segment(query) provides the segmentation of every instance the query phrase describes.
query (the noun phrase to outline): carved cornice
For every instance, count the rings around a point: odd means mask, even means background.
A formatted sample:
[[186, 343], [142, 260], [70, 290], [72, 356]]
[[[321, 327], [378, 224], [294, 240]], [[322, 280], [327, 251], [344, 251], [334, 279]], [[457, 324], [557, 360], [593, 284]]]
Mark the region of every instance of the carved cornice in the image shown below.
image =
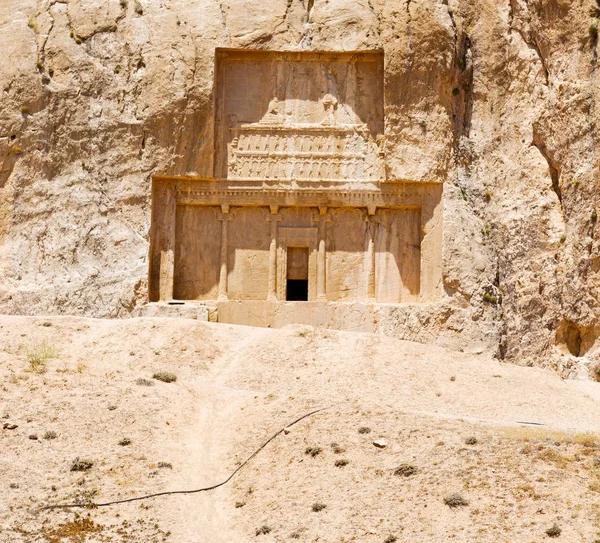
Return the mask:
[[304, 185], [279, 183], [271, 185], [266, 181], [260, 182], [225, 182], [207, 178], [157, 176], [152, 179], [155, 184], [168, 183], [172, 185], [178, 205], [237, 206], [314, 206], [351, 207], [420, 207], [430, 184], [400, 181], [396, 182], [343, 184], [336, 182], [305, 183]]

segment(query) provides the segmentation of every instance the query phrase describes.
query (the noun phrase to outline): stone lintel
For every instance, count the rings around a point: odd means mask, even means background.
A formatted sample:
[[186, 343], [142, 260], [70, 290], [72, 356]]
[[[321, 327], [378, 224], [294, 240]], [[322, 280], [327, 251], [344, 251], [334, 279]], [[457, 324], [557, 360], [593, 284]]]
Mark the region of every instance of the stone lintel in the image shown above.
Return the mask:
[[433, 188], [442, 185], [437, 184], [408, 181], [369, 183], [369, 188], [323, 182], [317, 186], [296, 186], [289, 184], [272, 185], [267, 182], [225, 183], [206, 178], [161, 176], [154, 176], [153, 181], [155, 186], [166, 185], [175, 190], [177, 205], [194, 205], [217, 206], [224, 210], [232, 206], [269, 206], [275, 210], [282, 206], [319, 207], [366, 207], [372, 216], [377, 207], [421, 207], [424, 195]]

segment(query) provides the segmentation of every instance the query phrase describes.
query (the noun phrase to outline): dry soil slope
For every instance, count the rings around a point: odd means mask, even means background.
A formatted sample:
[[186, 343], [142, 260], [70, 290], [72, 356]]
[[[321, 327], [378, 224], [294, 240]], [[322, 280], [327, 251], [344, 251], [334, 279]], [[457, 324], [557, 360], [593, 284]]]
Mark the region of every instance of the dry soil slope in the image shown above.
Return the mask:
[[[560, 540], [593, 542], [600, 528], [600, 444], [592, 434], [600, 419], [600, 384], [561, 381], [551, 373], [377, 336], [292, 327], [280, 330], [257, 329], [171, 319], [100, 320], [77, 318], [0, 317], [0, 425], [18, 425], [0, 430], [0, 541], [172, 541], [178, 543], [264, 541], [428, 541], [543, 541], [554, 523], [561, 529]], [[34, 512], [42, 504], [86, 500], [97, 502], [165, 490], [200, 487], [223, 479], [272, 434], [307, 411], [327, 407], [272, 441], [230, 484], [210, 493], [164, 497], [118, 506], [85, 510]], [[45, 373], [32, 371], [30, 360], [45, 345], [49, 355]], [[175, 372], [178, 381], [167, 384], [150, 378], [157, 371]], [[69, 471], [76, 456], [94, 462], [89, 471]], [[458, 492], [469, 505], [450, 508], [443, 498]], [[402, 463], [415, 468], [409, 476], [395, 474]], [[372, 445], [378, 438], [388, 441], [384, 449]], [[139, 378], [149, 379], [154, 385], [135, 384]], [[55, 439], [45, 439], [46, 432], [56, 432]], [[314, 512], [315, 504], [327, 506]]]

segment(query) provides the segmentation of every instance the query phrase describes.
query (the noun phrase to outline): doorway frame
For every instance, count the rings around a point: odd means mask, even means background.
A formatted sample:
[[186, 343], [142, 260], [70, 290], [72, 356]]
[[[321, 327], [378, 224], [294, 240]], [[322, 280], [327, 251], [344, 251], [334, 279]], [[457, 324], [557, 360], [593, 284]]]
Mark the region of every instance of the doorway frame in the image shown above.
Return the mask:
[[317, 296], [317, 260], [318, 238], [318, 227], [294, 227], [278, 226], [277, 275], [277, 293], [278, 299], [284, 301], [287, 297], [287, 256], [288, 247], [303, 247], [308, 248], [308, 301], [315, 301]]

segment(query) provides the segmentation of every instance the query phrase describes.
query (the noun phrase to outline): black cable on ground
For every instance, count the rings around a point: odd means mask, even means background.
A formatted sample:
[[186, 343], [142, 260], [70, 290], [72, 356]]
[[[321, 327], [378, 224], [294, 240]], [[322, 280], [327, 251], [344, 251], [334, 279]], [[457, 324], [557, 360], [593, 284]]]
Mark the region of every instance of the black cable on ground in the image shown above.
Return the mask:
[[68, 504], [50, 505], [39, 508], [38, 512], [46, 510], [81, 507], [79, 508], [91, 508], [104, 507], [113, 505], [138, 501], [161, 496], [180, 494], [193, 494], [213, 490], [226, 484], [247, 464], [263, 449], [274, 439], [288, 428], [296, 424], [306, 418], [328, 408], [321, 408], [308, 413], [298, 418], [274, 434], [256, 450], [222, 482], [211, 486], [189, 490], [183, 490], [167, 491], [130, 498], [110, 501], [101, 503], [78, 503]]

